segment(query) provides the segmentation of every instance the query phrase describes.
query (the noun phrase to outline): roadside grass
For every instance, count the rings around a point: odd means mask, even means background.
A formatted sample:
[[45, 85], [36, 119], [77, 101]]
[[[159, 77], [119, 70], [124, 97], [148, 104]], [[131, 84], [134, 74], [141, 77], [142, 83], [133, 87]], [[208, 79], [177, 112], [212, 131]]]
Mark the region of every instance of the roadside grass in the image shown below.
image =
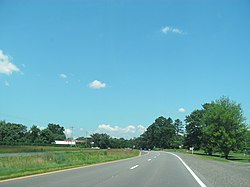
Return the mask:
[[5, 153], [13, 153], [30, 152], [40, 152], [57, 151], [74, 151], [83, 150], [83, 148], [75, 147], [70, 147], [48, 146], [12, 146], [0, 145], [0, 154]]
[[53, 171], [81, 166], [111, 161], [133, 157], [139, 155], [139, 151], [135, 150], [112, 149], [110, 150], [94, 150], [90, 151], [68, 152], [61, 152], [63, 153], [58, 152], [54, 153], [55, 152], [48, 152], [43, 155], [29, 156], [2, 157], [0, 157], [0, 180], [17, 177]]
[[201, 150], [195, 150], [192, 155], [192, 153], [191, 151], [184, 149], [164, 149], [164, 151], [170, 152], [174, 152], [179, 153], [188, 154], [201, 158], [206, 159], [219, 161], [226, 162], [233, 161], [245, 163], [250, 163], [250, 155], [247, 155], [243, 153], [240, 153], [231, 151], [229, 155], [229, 160], [225, 159], [224, 155], [220, 153], [212, 153], [214, 154], [210, 156], [205, 153]]

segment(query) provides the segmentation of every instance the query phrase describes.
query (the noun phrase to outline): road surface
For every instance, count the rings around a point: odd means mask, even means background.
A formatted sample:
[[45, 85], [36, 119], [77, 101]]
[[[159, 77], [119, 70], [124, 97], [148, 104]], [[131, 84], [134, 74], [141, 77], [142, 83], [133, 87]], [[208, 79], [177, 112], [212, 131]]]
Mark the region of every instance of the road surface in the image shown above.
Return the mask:
[[0, 183], [0, 187], [77, 187], [81, 186], [88, 187], [169, 187], [193, 187], [206, 186], [200, 182], [198, 177], [192, 175], [192, 171], [176, 156], [170, 153], [152, 151], [142, 156], [131, 159], [124, 160], [116, 162], [99, 165], [66, 171], [27, 178], [25, 178], [18, 180], [14, 180]]

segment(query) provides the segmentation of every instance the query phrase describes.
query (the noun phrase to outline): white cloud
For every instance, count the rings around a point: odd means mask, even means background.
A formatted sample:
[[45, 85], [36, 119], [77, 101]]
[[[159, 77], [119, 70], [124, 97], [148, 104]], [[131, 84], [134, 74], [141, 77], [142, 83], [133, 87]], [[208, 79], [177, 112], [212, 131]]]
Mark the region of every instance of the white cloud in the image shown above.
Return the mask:
[[181, 34], [184, 33], [180, 30], [176, 28], [172, 29], [172, 32], [175, 33]]
[[162, 31], [162, 32], [166, 34], [166, 33], [170, 32], [170, 28], [167, 26], [163, 28]]
[[37, 126], [38, 129], [43, 130], [47, 128], [43, 126]]
[[183, 108], [179, 108], [179, 110], [178, 111], [182, 113], [184, 113], [186, 110]]
[[65, 83], [65, 84], [69, 84], [68, 77], [66, 74], [62, 73], [58, 75], [60, 76], [59, 77], [66, 82]]
[[64, 132], [67, 137], [71, 136], [72, 134], [72, 129], [65, 129]]
[[67, 77], [67, 75], [66, 75], [62, 73], [63, 74], [58, 75], [61, 77], [59, 78], [66, 79]]
[[12, 63], [10, 61], [10, 57], [4, 54], [2, 50], [0, 50], [0, 73], [8, 75], [10, 75], [14, 72], [18, 72], [20, 71], [18, 67]]
[[146, 127], [142, 126], [143, 125], [138, 125], [137, 127], [139, 132], [140, 131], [142, 133], [146, 131]]
[[89, 87], [93, 89], [101, 89], [106, 87], [106, 84], [101, 82], [102, 81], [95, 80], [89, 84]]
[[131, 138], [140, 136], [146, 129], [144, 126], [140, 125], [137, 126], [129, 125], [127, 127], [123, 127], [115, 126], [113, 127], [107, 124], [103, 124], [99, 125], [97, 130], [96, 131], [96, 132], [101, 133], [106, 133], [113, 137], [117, 137], [122, 138], [120, 137], [127, 138]]
[[164, 26], [166, 27], [162, 28], [161, 32], [165, 34], [170, 33], [184, 34], [183, 33], [183, 31], [177, 28], [175, 28], [168, 26]]

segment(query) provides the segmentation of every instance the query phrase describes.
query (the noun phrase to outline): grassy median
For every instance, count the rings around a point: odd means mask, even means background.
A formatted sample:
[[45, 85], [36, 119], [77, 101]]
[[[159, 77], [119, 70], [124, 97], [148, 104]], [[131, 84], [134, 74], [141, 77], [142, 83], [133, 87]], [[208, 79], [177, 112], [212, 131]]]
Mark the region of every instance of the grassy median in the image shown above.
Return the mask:
[[118, 149], [114, 150], [99, 150], [72, 152], [47, 152], [42, 155], [30, 156], [24, 156], [4, 157], [0, 157], [0, 180], [10, 178], [23, 176], [28, 175], [41, 173], [74, 167], [111, 161], [133, 157], [138, 155], [140, 151], [134, 150], [130, 150]]

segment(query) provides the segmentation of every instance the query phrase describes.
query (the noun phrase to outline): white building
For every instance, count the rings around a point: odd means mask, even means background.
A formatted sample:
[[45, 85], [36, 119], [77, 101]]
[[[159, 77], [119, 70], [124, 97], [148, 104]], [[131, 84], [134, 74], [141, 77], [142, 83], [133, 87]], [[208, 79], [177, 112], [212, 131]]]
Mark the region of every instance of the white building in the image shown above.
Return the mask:
[[76, 142], [71, 140], [65, 140], [63, 141], [55, 140], [55, 144], [60, 145], [76, 145]]

